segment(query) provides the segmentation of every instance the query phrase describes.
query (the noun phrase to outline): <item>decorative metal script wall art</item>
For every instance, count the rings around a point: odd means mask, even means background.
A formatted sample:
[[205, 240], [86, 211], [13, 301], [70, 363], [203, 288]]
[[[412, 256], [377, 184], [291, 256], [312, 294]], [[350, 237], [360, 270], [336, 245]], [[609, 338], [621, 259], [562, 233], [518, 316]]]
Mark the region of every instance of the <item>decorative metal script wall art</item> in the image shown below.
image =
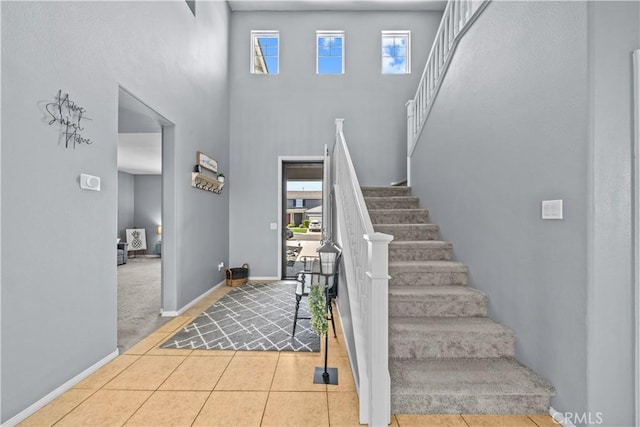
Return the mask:
[[90, 145], [94, 142], [81, 134], [85, 129], [84, 127], [85, 121], [92, 120], [85, 115], [86, 111], [84, 108], [78, 105], [70, 99], [69, 94], [63, 94], [60, 89], [55, 98], [55, 102], [47, 103], [45, 107], [50, 119], [48, 123], [51, 126], [59, 124], [60, 128], [60, 138], [64, 141], [65, 149], [71, 146], [75, 149], [77, 145], [82, 144]]

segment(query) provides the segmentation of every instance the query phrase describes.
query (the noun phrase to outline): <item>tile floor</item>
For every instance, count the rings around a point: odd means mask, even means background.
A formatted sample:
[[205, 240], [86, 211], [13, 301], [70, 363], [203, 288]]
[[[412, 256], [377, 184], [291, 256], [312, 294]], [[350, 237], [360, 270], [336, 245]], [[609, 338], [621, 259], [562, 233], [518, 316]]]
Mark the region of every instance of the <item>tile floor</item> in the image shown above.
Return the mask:
[[[225, 287], [214, 292], [184, 314], [174, 319], [21, 423], [21, 426], [196, 426], [231, 426], [235, 427], [258, 426], [358, 426], [358, 400], [338, 321], [338, 339], [331, 338], [329, 346], [329, 365], [339, 369], [339, 382], [337, 386], [312, 384], [314, 367], [323, 365], [322, 353], [260, 352], [161, 349], [157, 346], [230, 290]], [[391, 425], [399, 427], [417, 426], [466, 427], [509, 426], [551, 427], [558, 425], [548, 416], [407, 415], [393, 415]]]

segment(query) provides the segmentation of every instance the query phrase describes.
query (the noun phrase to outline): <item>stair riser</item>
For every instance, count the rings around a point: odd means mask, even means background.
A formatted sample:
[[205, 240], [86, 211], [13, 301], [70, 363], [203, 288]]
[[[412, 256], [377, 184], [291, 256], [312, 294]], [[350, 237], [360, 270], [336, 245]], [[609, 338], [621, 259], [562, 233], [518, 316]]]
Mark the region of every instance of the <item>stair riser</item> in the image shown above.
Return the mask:
[[468, 283], [468, 272], [435, 272], [431, 271], [423, 272], [390, 271], [389, 273], [391, 277], [389, 284], [391, 286], [398, 285], [421, 286], [438, 286], [457, 285], [466, 286]]
[[480, 297], [460, 296], [448, 298], [431, 298], [428, 300], [421, 300], [418, 298], [412, 301], [403, 301], [395, 299], [391, 294], [389, 297], [389, 317], [486, 317], [487, 313], [487, 301], [486, 297]]
[[386, 197], [382, 198], [364, 198], [368, 209], [415, 209], [419, 208], [419, 199], [414, 197]]
[[549, 396], [511, 395], [487, 395], [483, 396], [467, 395], [417, 395], [395, 394], [392, 388], [391, 395], [391, 412], [397, 414], [520, 414], [548, 414], [550, 402]]
[[369, 212], [371, 220], [373, 224], [424, 224], [428, 223], [428, 210], [423, 210], [416, 211], [412, 210], [398, 210], [382, 211], [370, 210]]
[[410, 196], [411, 192], [409, 187], [397, 186], [399, 187], [365, 187], [361, 189], [364, 197], [397, 197]]
[[449, 332], [423, 332], [421, 333], [398, 333], [390, 334], [389, 358], [411, 359], [446, 358], [481, 358], [514, 357], [514, 338], [512, 334], [504, 333], [471, 333]]
[[452, 251], [451, 247], [416, 247], [412, 246], [406, 247], [399, 247], [391, 245], [389, 247], [389, 261], [428, 261], [447, 260], [451, 260], [452, 256]]
[[379, 224], [374, 227], [375, 231], [385, 233], [394, 236], [394, 241], [411, 241], [434, 240], [439, 240], [439, 234], [437, 226], [431, 224], [415, 225], [409, 226], [387, 225]]

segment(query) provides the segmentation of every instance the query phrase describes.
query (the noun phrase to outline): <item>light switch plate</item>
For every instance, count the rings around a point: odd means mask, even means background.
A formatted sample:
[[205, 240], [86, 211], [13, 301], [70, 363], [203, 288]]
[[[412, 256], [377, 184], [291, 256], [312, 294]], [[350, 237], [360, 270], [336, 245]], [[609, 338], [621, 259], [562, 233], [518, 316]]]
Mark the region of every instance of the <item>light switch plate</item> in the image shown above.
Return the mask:
[[277, 230], [277, 223], [270, 223], [270, 229], [273, 230]]
[[86, 174], [80, 174], [80, 185], [81, 189], [96, 191], [101, 191], [101, 181], [100, 177]]
[[542, 219], [563, 219], [563, 200], [549, 200], [547, 201], [542, 201]]

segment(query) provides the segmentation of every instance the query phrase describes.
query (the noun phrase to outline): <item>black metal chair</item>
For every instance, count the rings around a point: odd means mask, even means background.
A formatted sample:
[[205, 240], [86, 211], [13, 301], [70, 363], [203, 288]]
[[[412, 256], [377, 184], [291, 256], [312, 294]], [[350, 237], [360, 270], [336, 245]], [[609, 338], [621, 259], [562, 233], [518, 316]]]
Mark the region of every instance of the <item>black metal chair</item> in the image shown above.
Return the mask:
[[[311, 262], [311, 269], [299, 272], [296, 276], [296, 290], [295, 288], [296, 303], [293, 324], [292, 336], [294, 338], [298, 319], [311, 319], [308, 317], [298, 317], [300, 303], [303, 297], [308, 297], [312, 285], [325, 285], [325, 276], [320, 274], [316, 267], [316, 263]], [[339, 270], [337, 268], [335, 275], [328, 280], [328, 292], [329, 298], [327, 302], [327, 314], [330, 316], [334, 337], [337, 337], [331, 301], [337, 296], [337, 289]], [[336, 260], [339, 266], [341, 258], [341, 253]]]

